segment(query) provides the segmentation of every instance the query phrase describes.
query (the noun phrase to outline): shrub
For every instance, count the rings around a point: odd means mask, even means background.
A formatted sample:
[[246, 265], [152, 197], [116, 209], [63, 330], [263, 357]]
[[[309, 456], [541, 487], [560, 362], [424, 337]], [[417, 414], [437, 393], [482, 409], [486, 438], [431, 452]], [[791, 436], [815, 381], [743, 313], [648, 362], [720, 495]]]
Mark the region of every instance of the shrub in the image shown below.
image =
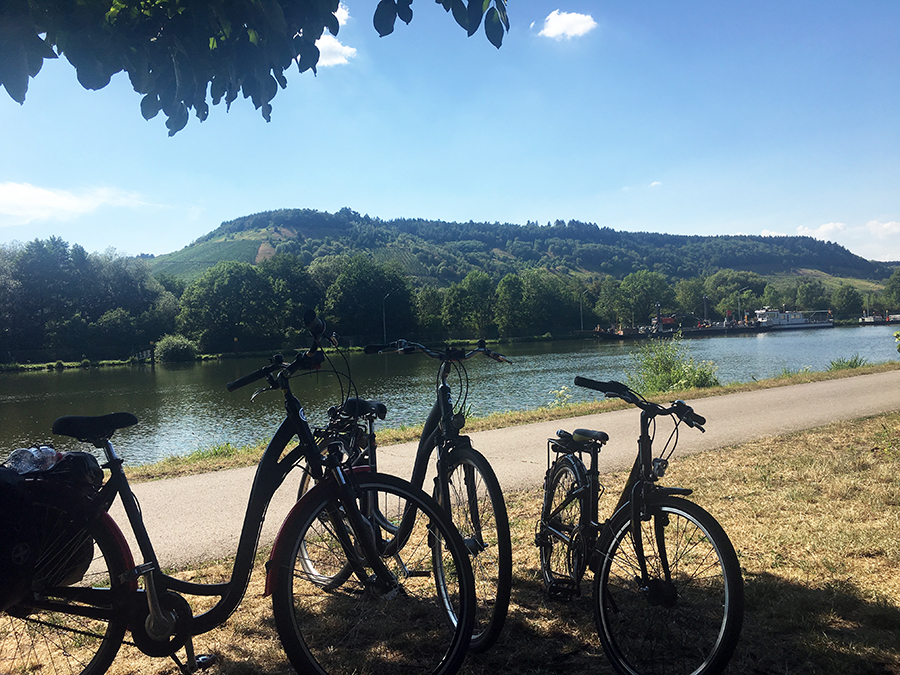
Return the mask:
[[670, 338], [650, 338], [630, 357], [630, 364], [626, 369], [627, 384], [633, 389], [644, 394], [662, 393], [672, 391], [719, 386], [720, 382], [716, 376], [717, 367], [711, 362], [707, 361], [697, 363], [688, 353], [680, 333]]
[[166, 335], [156, 343], [155, 354], [157, 360], [163, 362], [181, 362], [192, 361], [197, 358], [198, 348], [196, 344], [184, 336], [178, 335]]
[[842, 357], [831, 361], [828, 370], [833, 371], [859, 368], [869, 364], [869, 360], [856, 353], [852, 358], [846, 358]]

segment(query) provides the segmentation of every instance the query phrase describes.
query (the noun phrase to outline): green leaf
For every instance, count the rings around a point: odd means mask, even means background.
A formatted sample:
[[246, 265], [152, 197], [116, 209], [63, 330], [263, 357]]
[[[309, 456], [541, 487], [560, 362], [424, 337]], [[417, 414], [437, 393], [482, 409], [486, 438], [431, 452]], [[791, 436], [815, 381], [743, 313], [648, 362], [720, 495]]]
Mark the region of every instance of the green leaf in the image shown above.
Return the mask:
[[489, 9], [485, 19], [485, 23], [484, 27], [485, 33], [488, 39], [498, 50], [502, 44], [504, 33], [504, 28], [500, 19], [499, 12], [493, 7]]
[[470, 37], [476, 33], [481, 24], [481, 22], [484, 12], [484, 7], [483, 0], [469, 0], [469, 3], [467, 11], [467, 32]]
[[495, 5], [500, 17], [500, 19], [506, 31], [509, 31], [510, 26], [506, 6], [505, 0], [495, 0], [496, 5]]
[[452, 0], [452, 11], [454, 18], [461, 27], [468, 30], [468, 10], [463, 0]]
[[324, 20], [325, 26], [333, 36], [337, 36], [339, 31], [340, 24], [337, 18], [333, 13], [330, 13], [325, 16]]
[[397, 16], [408, 25], [411, 21], [413, 17], [413, 12], [411, 6], [412, 0], [397, 0]]
[[140, 105], [141, 113], [145, 120], [149, 120], [155, 117], [159, 113], [161, 106], [158, 96], [154, 93], [150, 93], [143, 97]]
[[169, 130], [168, 137], [174, 136], [174, 135], [185, 127], [188, 121], [188, 112], [187, 108], [183, 103], [179, 103], [167, 120], [166, 125]]
[[395, 21], [397, 17], [397, 6], [394, 0], [380, 0], [376, 8], [373, 19], [373, 23], [376, 30], [381, 37], [387, 36], [393, 32]]

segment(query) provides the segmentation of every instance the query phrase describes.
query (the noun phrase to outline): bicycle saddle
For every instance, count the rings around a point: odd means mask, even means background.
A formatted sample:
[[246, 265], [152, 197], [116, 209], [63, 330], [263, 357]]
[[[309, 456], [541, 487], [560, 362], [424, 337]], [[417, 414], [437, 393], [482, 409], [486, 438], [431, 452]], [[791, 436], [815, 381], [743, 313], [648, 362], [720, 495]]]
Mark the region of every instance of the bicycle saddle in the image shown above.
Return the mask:
[[588, 440], [592, 440], [602, 444], [608, 442], [609, 438], [607, 432], [578, 428], [573, 433], [573, 439], [577, 442], [583, 442]]
[[374, 415], [383, 420], [385, 419], [387, 410], [384, 404], [376, 400], [369, 400], [353, 397], [347, 399], [340, 409], [340, 413], [353, 418], [364, 417]]
[[137, 417], [131, 413], [122, 412], [99, 416], [64, 416], [55, 420], [51, 428], [54, 434], [73, 437], [82, 442], [92, 442], [98, 440], [111, 438], [116, 430], [132, 426], [138, 423]]

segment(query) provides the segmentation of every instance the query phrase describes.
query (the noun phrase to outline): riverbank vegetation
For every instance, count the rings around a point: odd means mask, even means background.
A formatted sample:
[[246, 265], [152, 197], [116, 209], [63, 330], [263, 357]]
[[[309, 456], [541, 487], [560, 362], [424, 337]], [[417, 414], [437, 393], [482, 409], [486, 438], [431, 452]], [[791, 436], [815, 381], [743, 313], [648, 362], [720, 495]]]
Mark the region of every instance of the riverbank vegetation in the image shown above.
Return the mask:
[[[900, 412], [852, 422], [842, 422], [814, 430], [675, 459], [665, 478], [665, 484], [693, 488], [692, 499], [712, 513], [725, 529], [738, 553], [745, 582], [746, 608], [743, 631], [728, 672], [805, 675], [895, 675], [900, 673], [900, 575], [900, 545], [895, 524], [900, 520]], [[591, 575], [586, 576], [583, 596], [567, 602], [547, 599], [541, 578], [533, 531], [542, 507], [540, 489], [505, 494], [512, 530], [514, 562], [512, 596], [506, 626], [498, 644], [485, 654], [468, 656], [460, 675], [555, 675], [560, 672], [612, 674], [593, 625], [590, 597]], [[196, 639], [198, 651], [216, 653], [220, 675], [283, 675], [291, 672], [274, 628], [270, 599], [263, 594], [265, 550], [259, 560], [244, 603], [224, 626]], [[124, 647], [109, 673], [136, 675], [157, 675], [172, 672], [171, 662], [141, 656], [134, 648]], [[230, 573], [232, 561], [222, 560], [178, 573], [189, 581], [222, 582]], [[623, 472], [600, 477], [609, 495], [616, 495], [627, 475]], [[601, 513], [609, 511], [614, 496], [602, 498]]]
[[[334, 238], [317, 231], [302, 240], [268, 232], [272, 242], [259, 242], [245, 229], [227, 229], [220, 237], [236, 237], [258, 248], [251, 261], [227, 259], [189, 275], [175, 275], [164, 262], [145, 257], [126, 258], [113, 251], [93, 255], [58, 238], [0, 247], [0, 363], [79, 363], [111, 359], [128, 361], [176, 339], [207, 354], [296, 349], [305, 344], [304, 309], [313, 308], [351, 345], [400, 337], [430, 341], [458, 338], [516, 339], [524, 336], [567, 337], [598, 327], [650, 324], [657, 314], [675, 315], [677, 324], [694, 327], [699, 321], [743, 320], [762, 306], [807, 310], [831, 309], [835, 318], [855, 321], [863, 311], [895, 311], [900, 305], [900, 268], [864, 261], [838, 246], [804, 238], [636, 236], [580, 223], [523, 226], [517, 230], [443, 224], [463, 238], [438, 240], [437, 228], [388, 226], [349, 212], [336, 219]], [[521, 238], [500, 241], [501, 232]]]

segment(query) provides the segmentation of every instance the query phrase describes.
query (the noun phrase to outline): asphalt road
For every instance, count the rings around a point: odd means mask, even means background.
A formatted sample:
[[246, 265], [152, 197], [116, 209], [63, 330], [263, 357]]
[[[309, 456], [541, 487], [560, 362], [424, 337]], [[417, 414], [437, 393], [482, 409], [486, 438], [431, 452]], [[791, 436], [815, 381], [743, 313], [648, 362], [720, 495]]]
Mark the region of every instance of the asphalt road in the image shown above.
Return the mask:
[[[697, 413], [707, 418], [706, 434], [683, 427], [676, 455], [715, 450], [759, 438], [783, 435], [832, 423], [900, 410], [900, 370], [883, 373], [706, 398], [688, 400]], [[250, 467], [134, 485], [151, 538], [162, 567], [178, 567], [235, 554], [255, 467]], [[611, 437], [601, 456], [601, 472], [630, 467], [635, 456], [640, 411], [632, 409], [470, 434], [474, 446], [489, 458], [505, 491], [540, 485], [547, 465], [546, 440], [559, 429], [589, 428], [605, 430]], [[299, 478], [290, 476], [270, 504], [260, 543], [272, 543], [282, 520], [294, 502]], [[379, 447], [380, 471], [406, 477], [411, 473], [416, 443]], [[139, 554], [118, 501], [111, 513], [123, 529], [137, 560]], [[664, 437], [662, 422], [659, 437]]]

